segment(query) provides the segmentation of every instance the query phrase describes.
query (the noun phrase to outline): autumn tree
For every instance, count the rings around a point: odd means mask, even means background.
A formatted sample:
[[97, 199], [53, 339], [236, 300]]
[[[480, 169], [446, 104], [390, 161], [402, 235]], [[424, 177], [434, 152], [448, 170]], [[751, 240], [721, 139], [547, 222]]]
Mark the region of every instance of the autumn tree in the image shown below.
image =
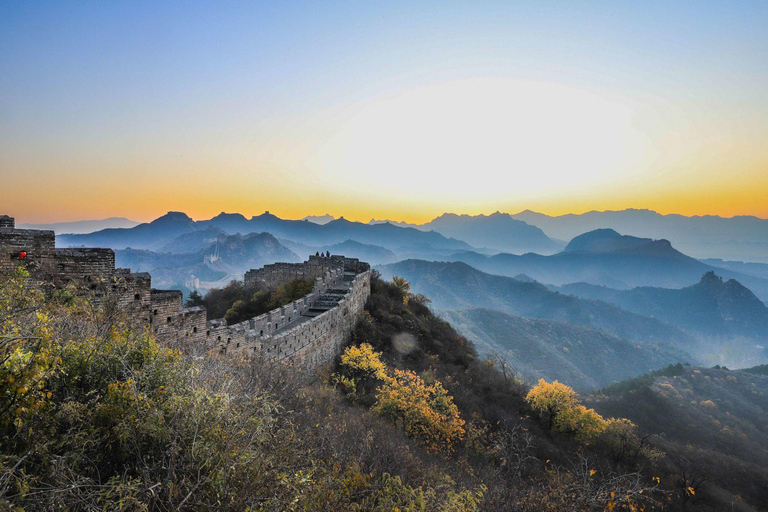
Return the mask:
[[394, 276], [392, 281], [396, 289], [402, 294], [403, 298], [403, 304], [407, 305], [411, 295], [410, 290], [410, 284], [405, 278]]
[[351, 346], [346, 348], [341, 357], [340, 367], [341, 373], [337, 376], [337, 380], [348, 392], [359, 395], [373, 391], [377, 386], [387, 379], [386, 366], [380, 359], [381, 353], [375, 352], [370, 344], [364, 343], [358, 346]]
[[577, 399], [575, 391], [568, 386], [560, 383], [556, 380], [551, 383], [546, 382], [544, 379], [540, 379], [537, 385], [532, 388], [527, 395], [526, 399], [534, 410], [540, 413], [546, 413], [548, 417], [549, 427], [551, 429], [555, 426], [557, 421], [563, 416], [568, 414], [577, 405]]
[[402, 426], [407, 435], [419, 441], [430, 451], [450, 451], [453, 445], [463, 437], [465, 421], [461, 419], [458, 408], [440, 382], [436, 380], [429, 385], [413, 371], [395, 370], [393, 376], [388, 378], [378, 391], [375, 410], [384, 416], [389, 417]]

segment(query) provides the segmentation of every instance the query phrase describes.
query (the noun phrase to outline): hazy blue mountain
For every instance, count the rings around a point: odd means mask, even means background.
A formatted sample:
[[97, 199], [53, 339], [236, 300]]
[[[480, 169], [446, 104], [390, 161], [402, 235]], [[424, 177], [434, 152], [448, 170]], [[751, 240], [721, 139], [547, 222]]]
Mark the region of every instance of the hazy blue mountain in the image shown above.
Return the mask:
[[557, 285], [576, 282], [583, 282], [623, 289], [641, 286], [650, 286], [666, 288], [680, 288], [697, 283], [705, 272], [714, 271], [728, 279], [736, 279], [750, 289], [762, 300], [768, 300], [768, 280], [707, 265], [678, 251], [666, 240], [655, 240], [621, 235], [611, 229], [600, 229], [577, 236], [571, 241], [563, 252], [548, 256], [535, 254], [515, 255], [503, 253], [490, 256], [465, 251], [451, 256], [450, 260], [464, 262], [486, 272], [508, 276], [513, 276], [523, 273], [541, 282]]
[[334, 220], [335, 220], [335, 217], [329, 214], [318, 216], [306, 216], [300, 220], [306, 220], [313, 223], [322, 225]]
[[[193, 289], [191, 283], [196, 279], [205, 282], [242, 278], [242, 274], [252, 268], [258, 268], [266, 264], [277, 262], [298, 262], [303, 260], [280, 243], [275, 237], [267, 233], [253, 233], [246, 235], [222, 235], [202, 249], [189, 253], [162, 253], [145, 250], [125, 249], [116, 251], [116, 266], [130, 268], [135, 271], [151, 272], [154, 286], [177, 288], [184, 286]], [[208, 286], [200, 285], [204, 289]]]
[[473, 250], [471, 246], [462, 241], [448, 238], [434, 231], [423, 231], [411, 228], [402, 228], [388, 224], [372, 225], [340, 219], [321, 225], [305, 220], [286, 220], [267, 213], [247, 219], [241, 214], [222, 213], [209, 220], [195, 222], [184, 213], [171, 212], [150, 223], [142, 224], [129, 229], [108, 229], [85, 235], [62, 235], [59, 239], [60, 246], [101, 246], [115, 249], [132, 248], [155, 250], [162, 248], [181, 235], [211, 228], [217, 228], [229, 234], [267, 233], [312, 247], [328, 246], [354, 240], [362, 244], [377, 245], [396, 252], [401, 248], [412, 248], [419, 251], [424, 247], [443, 252]]
[[604, 253], [635, 249], [654, 241], [650, 239], [623, 235], [611, 229], [600, 229], [585, 233], [574, 238], [568, 243], [562, 252]]
[[571, 214], [559, 216], [551, 216], [527, 210], [512, 216], [517, 219], [540, 228], [549, 236], [559, 239], [568, 240], [584, 232], [602, 228], [610, 228], [624, 234], [655, 239], [667, 239], [682, 251], [698, 258], [719, 258], [729, 260], [754, 261], [768, 263], [768, 220], [750, 216], [738, 216], [730, 218], [709, 215], [689, 217], [675, 214], [663, 215], [651, 210], [628, 209], [619, 211], [594, 211], [582, 214]]
[[564, 243], [550, 239], [540, 228], [515, 219], [507, 213], [496, 212], [490, 215], [473, 215], [446, 213], [428, 222], [420, 225], [396, 221], [372, 219], [368, 224], [381, 224], [388, 223], [402, 227], [412, 227], [424, 231], [433, 230], [446, 236], [462, 240], [473, 246], [508, 252], [519, 253], [535, 252], [545, 254], [549, 254], [559, 251], [564, 247]]
[[287, 239], [279, 239], [280, 243], [301, 256], [313, 255], [319, 251], [324, 253], [329, 251], [333, 254], [342, 254], [349, 257], [354, 257], [374, 265], [391, 263], [401, 259], [393, 252], [385, 248], [376, 245], [364, 244], [352, 240], [348, 240], [342, 243], [316, 247], [298, 243]]
[[170, 212], [149, 223], [143, 223], [131, 228], [113, 228], [101, 230], [90, 234], [62, 235], [57, 237], [57, 245], [64, 247], [71, 246], [106, 247], [114, 249], [134, 248], [141, 249], [158, 249], [180, 235], [192, 232], [197, 229], [194, 221], [183, 212]]
[[403, 277], [411, 283], [413, 293], [422, 293], [431, 299], [434, 307], [441, 310], [476, 308], [490, 308], [514, 315], [558, 321], [608, 331], [619, 337], [639, 342], [673, 344], [686, 350], [697, 343], [693, 337], [679, 329], [656, 319], [629, 312], [604, 302], [583, 299], [551, 291], [540, 283], [519, 281], [511, 278], [487, 274], [461, 262], [430, 262], [418, 260], [409, 260], [376, 268], [388, 279], [395, 275]]
[[549, 255], [562, 249], [562, 244], [551, 239], [539, 228], [513, 218], [509, 214], [497, 212], [490, 215], [459, 215], [451, 213], [446, 213], [423, 225], [423, 229], [432, 229], [444, 235], [463, 240], [477, 247], [487, 247], [501, 251], [517, 253], [535, 252]]
[[21, 223], [16, 225], [20, 229], [53, 230], [56, 235], [65, 234], [82, 234], [110, 228], [132, 228], [140, 223], [123, 217], [110, 217], [110, 218], [98, 220], [87, 220], [41, 224]]
[[368, 224], [374, 225], [377, 224], [382, 224], [389, 223], [401, 227], [410, 227], [418, 229], [422, 229], [422, 226], [418, 224], [415, 224], [402, 221], [398, 221], [386, 219], [379, 220], [375, 219], [371, 219]]
[[764, 263], [760, 263], [736, 261], [727, 261], [720, 259], [713, 258], [700, 260], [705, 264], [743, 274], [745, 274], [768, 279], [768, 264]]
[[727, 336], [740, 335], [768, 341], [768, 308], [747, 288], [734, 279], [724, 281], [711, 271], [705, 274], [697, 284], [680, 289], [671, 289], [651, 287], [639, 287], [628, 290], [619, 290], [582, 283], [569, 284], [558, 288], [561, 292], [585, 298], [606, 301], [627, 310], [660, 319], [689, 331], [709, 336]]
[[385, 248], [375, 245], [365, 244], [352, 240], [348, 240], [344, 242], [328, 246], [322, 246], [317, 250], [322, 251], [328, 251], [332, 254], [342, 254], [346, 256], [360, 259], [374, 265], [390, 263], [397, 261], [399, 259], [395, 253]]
[[594, 390], [625, 379], [678, 362], [690, 360], [691, 356], [675, 350], [664, 349], [652, 344], [640, 344], [622, 339], [606, 331], [556, 321], [518, 317], [494, 310], [474, 308], [470, 309], [441, 311], [441, 315], [466, 338], [472, 339], [480, 353], [486, 355], [502, 355], [524, 381], [535, 382], [541, 377], [551, 381], [556, 379], [579, 390]]
[[468, 250], [472, 247], [461, 241], [447, 238], [435, 232], [425, 232], [411, 228], [401, 228], [387, 224], [377, 225], [370, 225], [358, 222], [352, 222], [342, 218], [321, 225], [305, 220], [284, 220], [267, 212], [247, 220], [241, 216], [235, 217], [231, 214], [222, 214], [207, 221], [198, 222], [200, 226], [213, 225], [230, 233], [267, 232], [279, 238], [285, 238], [309, 246], [318, 247], [342, 243], [348, 240], [354, 240], [363, 244], [376, 245], [392, 250], [402, 247], [426, 245], [438, 249]]
[[159, 249], [158, 252], [164, 252], [178, 254], [191, 253], [195, 253], [209, 246], [217, 240], [222, 235], [227, 236], [224, 230], [211, 226], [201, 229], [180, 235]]

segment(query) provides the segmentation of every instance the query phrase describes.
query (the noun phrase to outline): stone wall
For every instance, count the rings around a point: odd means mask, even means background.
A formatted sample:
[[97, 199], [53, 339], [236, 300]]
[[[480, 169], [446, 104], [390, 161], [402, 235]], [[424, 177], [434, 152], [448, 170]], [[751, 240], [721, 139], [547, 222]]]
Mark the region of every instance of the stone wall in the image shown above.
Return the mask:
[[[370, 294], [370, 271], [351, 276], [337, 269], [317, 279], [315, 288], [312, 293], [290, 304], [238, 324], [227, 326], [221, 321], [210, 321], [211, 343], [218, 346], [222, 353], [243, 352], [250, 355], [259, 355], [269, 360], [287, 362], [306, 380], [314, 379], [320, 367], [332, 364], [349, 338]], [[339, 286], [349, 287], [343, 298], [333, 307], [314, 316], [315, 308], [325, 294]]]
[[101, 301], [108, 294], [134, 324], [147, 329], [159, 341], [176, 346], [216, 349], [223, 353], [239, 352], [289, 364], [304, 378], [313, 379], [319, 367], [331, 364], [349, 338], [370, 293], [370, 266], [356, 259], [342, 256], [313, 256], [306, 262], [299, 264], [278, 263], [247, 272], [245, 276], [245, 287], [273, 289], [294, 279], [315, 279], [315, 284], [311, 293], [286, 305], [240, 323], [228, 326], [224, 319], [206, 321], [206, 309], [201, 307], [184, 308], [182, 292], [174, 290], [151, 289], [151, 276], [146, 273], [133, 273], [126, 269], [116, 269], [114, 252], [110, 249], [90, 248], [56, 249], [53, 231], [25, 230], [15, 229], [13, 218], [0, 215], [0, 272], [10, 272], [22, 265], [30, 272], [32, 282], [45, 290], [68, 286]]
[[75, 280], [99, 281], [112, 278], [115, 273], [115, 254], [111, 249], [93, 248], [74, 248], [72, 249], [55, 249], [54, 256], [56, 263], [55, 276], [63, 285]]
[[281, 285], [295, 279], [305, 280], [321, 277], [327, 272], [333, 269], [340, 269], [347, 272], [360, 273], [371, 269], [367, 263], [361, 262], [356, 258], [348, 258], [342, 255], [321, 256], [317, 255], [309, 257], [308, 261], [301, 263], [277, 263], [266, 265], [259, 269], [248, 270], [244, 277], [244, 285], [248, 290], [259, 289], [274, 291]]
[[[13, 271], [20, 266], [24, 266], [31, 272], [33, 279], [42, 281], [47, 278], [52, 278], [56, 270], [55, 249], [55, 236], [53, 231], [18, 229], [11, 227], [0, 227], [0, 271], [5, 272]], [[26, 253], [24, 259], [18, 255], [22, 252]], [[7, 226], [11, 223], [6, 221], [3, 225]]]

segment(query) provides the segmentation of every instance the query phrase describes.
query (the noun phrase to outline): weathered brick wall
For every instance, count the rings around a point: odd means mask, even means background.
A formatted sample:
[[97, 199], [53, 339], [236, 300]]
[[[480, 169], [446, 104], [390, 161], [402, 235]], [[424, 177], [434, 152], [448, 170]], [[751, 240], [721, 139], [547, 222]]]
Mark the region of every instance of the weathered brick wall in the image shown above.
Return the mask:
[[[116, 301], [118, 308], [136, 325], [147, 328], [159, 341], [171, 344], [187, 344], [192, 347], [215, 348], [223, 352], [237, 351], [291, 364], [307, 379], [313, 378], [318, 368], [331, 363], [348, 339], [370, 293], [370, 265], [353, 258], [313, 256], [303, 264], [278, 263], [245, 273], [245, 286], [275, 289], [281, 284], [297, 279], [315, 278], [315, 284], [311, 293], [291, 303], [256, 317], [234, 325], [227, 325], [223, 319], [206, 321], [206, 310], [200, 307], [183, 308], [183, 294], [175, 290], [155, 290], [151, 288], [151, 276], [146, 273], [132, 273], [126, 269], [115, 269], [115, 256], [113, 250], [88, 248], [56, 249], [53, 231], [15, 230], [13, 218], [0, 215], [0, 272], [9, 272], [22, 265], [29, 269], [33, 283], [45, 288], [51, 288], [75, 285], [76, 289], [98, 301], [108, 299]], [[341, 298], [337, 288], [348, 286], [350, 290]], [[318, 308], [332, 308], [316, 317]], [[27, 252], [26, 258], [18, 258], [19, 251]], [[338, 303], [328, 299], [335, 296]]]
[[182, 292], [175, 290], [157, 290], [153, 289], [150, 293], [150, 325], [151, 331], [158, 339], [163, 340], [175, 339], [175, 335], [178, 327], [178, 319], [176, 314], [183, 309], [183, 296]]
[[[0, 271], [5, 272], [13, 271], [20, 265], [26, 266], [34, 280], [45, 280], [53, 277], [56, 269], [55, 250], [55, 236], [53, 231], [47, 231], [5, 228], [0, 228]], [[22, 251], [27, 253], [26, 258], [21, 259], [17, 255]]]
[[127, 318], [131, 319], [135, 325], [145, 327], [149, 326], [151, 318], [151, 276], [147, 273], [132, 273], [124, 269], [118, 269], [114, 275], [112, 283], [112, 292], [116, 297], [117, 304], [119, 310], [124, 312]]
[[273, 340], [272, 346], [278, 348], [266, 353], [289, 364], [306, 380], [313, 380], [321, 367], [331, 365], [349, 339], [356, 323], [363, 313], [366, 301], [370, 295], [370, 272], [365, 272], [356, 276], [346, 297], [339, 302], [338, 306], [303, 324], [290, 331], [283, 333], [280, 340]]
[[60, 284], [66, 284], [73, 281], [79, 280], [92, 281], [109, 280], [115, 275], [115, 254], [111, 249], [95, 248], [73, 248], [71, 249], [55, 249], [54, 256], [56, 262], [55, 279]]
[[[344, 274], [338, 270], [326, 279], [319, 278], [315, 292], [291, 304], [234, 326], [220, 327], [216, 330], [216, 335], [221, 337], [222, 352], [243, 351], [249, 354], [260, 355], [268, 359], [282, 361], [294, 367], [305, 380], [312, 380], [320, 367], [332, 364], [349, 338], [370, 294], [370, 271], [354, 276], [349, 291], [336, 307], [311, 319], [301, 318], [301, 314], [307, 312], [317, 297], [344, 279]], [[278, 334], [269, 334], [282, 327]]]
[[307, 265], [304, 263], [274, 263], [276, 264], [266, 265], [259, 269], [253, 269], [246, 272], [244, 279], [244, 284], [247, 289], [262, 289], [268, 291], [274, 291], [281, 285], [296, 279], [302, 280], [313, 279], [322, 276], [327, 268]]

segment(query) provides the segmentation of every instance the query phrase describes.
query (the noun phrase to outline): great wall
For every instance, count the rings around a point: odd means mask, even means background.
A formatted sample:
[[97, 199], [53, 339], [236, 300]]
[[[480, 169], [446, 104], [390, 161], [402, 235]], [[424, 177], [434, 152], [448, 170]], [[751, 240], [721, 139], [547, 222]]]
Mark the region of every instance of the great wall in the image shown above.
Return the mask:
[[246, 289], [272, 290], [293, 279], [314, 279], [313, 291], [306, 296], [256, 317], [231, 325], [223, 319], [206, 320], [207, 312], [203, 306], [184, 308], [182, 292], [175, 290], [159, 290], [151, 288], [151, 275], [145, 273], [116, 268], [114, 250], [101, 248], [56, 248], [54, 231], [16, 229], [14, 218], [3, 215], [0, 219], [0, 273], [9, 273], [22, 266], [28, 270], [33, 285], [46, 291], [68, 287], [99, 300], [106, 296], [114, 297], [117, 305], [135, 324], [147, 329], [160, 342], [218, 350], [222, 353], [236, 352], [275, 361], [286, 361], [305, 377], [312, 378], [320, 367], [331, 363], [349, 338], [370, 294], [370, 266], [358, 259], [335, 255], [314, 255], [302, 264], [277, 263], [248, 271], [243, 278]]

